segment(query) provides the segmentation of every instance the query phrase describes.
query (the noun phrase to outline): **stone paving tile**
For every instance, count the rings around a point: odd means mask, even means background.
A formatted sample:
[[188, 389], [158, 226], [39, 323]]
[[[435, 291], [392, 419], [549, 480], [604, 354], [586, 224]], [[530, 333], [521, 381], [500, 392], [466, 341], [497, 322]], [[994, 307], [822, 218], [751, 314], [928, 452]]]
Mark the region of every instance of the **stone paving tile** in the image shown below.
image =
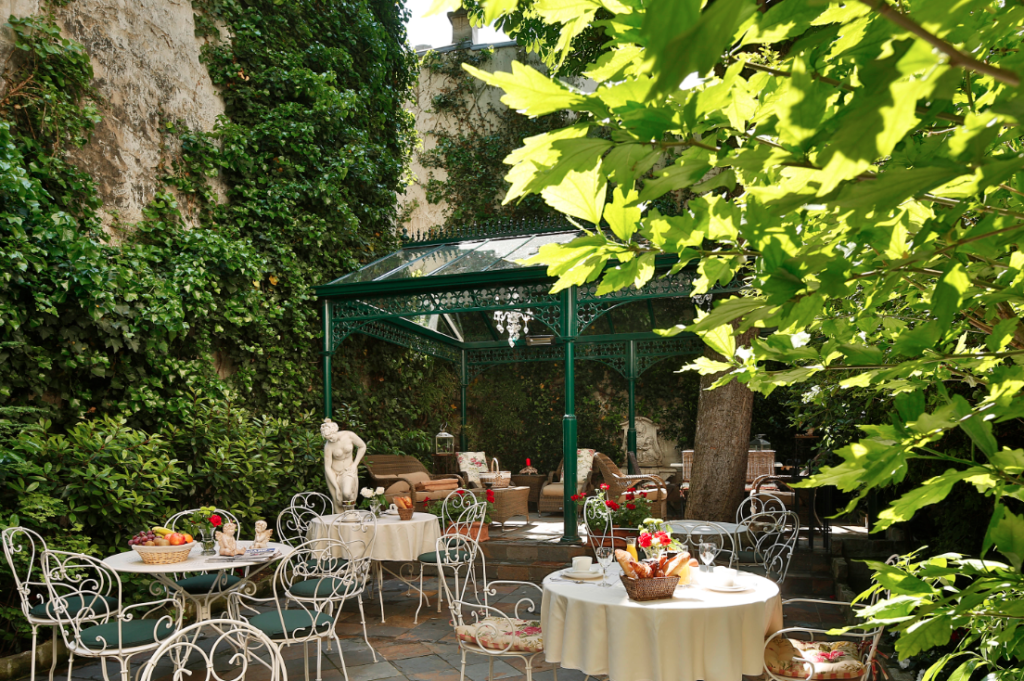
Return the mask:
[[402, 675], [400, 671], [392, 664], [386, 661], [382, 661], [374, 664], [354, 666], [348, 667], [348, 671], [349, 681], [374, 681], [378, 679], [382, 679], [398, 677]]
[[407, 676], [414, 674], [420, 674], [450, 669], [451, 665], [437, 655], [429, 655], [398, 660], [393, 661], [394, 666], [401, 671]]
[[[475, 681], [487, 681], [489, 666], [488, 662], [483, 662], [472, 664], [470, 659], [467, 659], [466, 673], [466, 677]], [[516, 669], [500, 659], [495, 659], [493, 665], [494, 670], [493, 678], [495, 679], [513, 676], [519, 676], [520, 672]], [[483, 656], [472, 656], [476, 659], [480, 659]]]

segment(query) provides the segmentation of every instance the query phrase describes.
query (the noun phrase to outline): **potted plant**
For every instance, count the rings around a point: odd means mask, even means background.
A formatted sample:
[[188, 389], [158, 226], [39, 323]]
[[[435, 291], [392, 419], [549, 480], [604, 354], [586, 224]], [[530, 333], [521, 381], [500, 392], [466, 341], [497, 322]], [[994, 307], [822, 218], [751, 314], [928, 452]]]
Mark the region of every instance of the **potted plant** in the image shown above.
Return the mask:
[[[608, 484], [602, 484], [594, 496], [603, 501], [606, 507], [610, 509], [611, 519], [614, 531], [614, 548], [626, 549], [627, 539], [639, 537], [644, 520], [650, 519], [652, 505], [645, 492], [625, 492], [622, 504], [615, 500], [606, 498], [606, 494], [609, 488]], [[602, 534], [606, 531], [603, 515], [586, 519], [589, 527]], [[587, 495], [577, 494], [572, 497], [582, 514], [587, 499]], [[587, 539], [588, 545], [593, 546], [589, 533]]]
[[[483, 523], [474, 523], [467, 527], [459, 528], [458, 531], [469, 536], [475, 536], [479, 530], [479, 541], [487, 541], [489, 537], [489, 525], [491, 521], [491, 513], [494, 508], [495, 496], [493, 490], [489, 489], [486, 492], [486, 510]], [[436, 515], [445, 534], [450, 534], [456, 531], [452, 524], [456, 518], [445, 517], [444, 508], [444, 499], [434, 499], [426, 498], [424, 501], [426, 512]], [[461, 496], [467, 493], [463, 488], [454, 491]]]

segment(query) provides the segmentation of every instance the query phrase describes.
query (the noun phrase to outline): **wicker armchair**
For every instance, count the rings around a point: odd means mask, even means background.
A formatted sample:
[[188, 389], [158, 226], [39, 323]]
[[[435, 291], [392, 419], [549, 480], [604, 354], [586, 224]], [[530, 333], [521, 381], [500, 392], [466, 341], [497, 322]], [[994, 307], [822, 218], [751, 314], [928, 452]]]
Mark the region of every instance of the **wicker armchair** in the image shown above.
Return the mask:
[[431, 496], [443, 497], [445, 493], [415, 491], [416, 484], [427, 480], [456, 479], [460, 487], [466, 487], [463, 476], [455, 474], [431, 474], [419, 460], [412, 456], [368, 454], [361, 461], [366, 467], [371, 483], [376, 487], [384, 487], [386, 500], [390, 503], [395, 496], [413, 496], [416, 503], [422, 503], [424, 499]]
[[652, 516], [664, 518], [667, 510], [667, 488], [665, 482], [659, 477], [655, 475], [628, 475], [622, 474], [619, 468], [608, 456], [597, 452], [594, 457], [594, 464], [601, 474], [604, 482], [610, 486], [606, 496], [611, 499], [619, 500], [626, 491], [647, 492], [650, 500], [651, 492], [658, 491], [652, 502]]
[[[549, 472], [547, 480], [542, 487], [538, 502], [538, 513], [557, 513], [562, 511], [564, 497], [562, 483], [564, 462], [560, 462], [556, 471]], [[593, 466], [582, 482], [577, 479], [577, 494], [588, 494], [593, 488], [592, 478], [593, 474]], [[578, 450], [578, 456], [580, 451], [594, 451], [592, 450]]]

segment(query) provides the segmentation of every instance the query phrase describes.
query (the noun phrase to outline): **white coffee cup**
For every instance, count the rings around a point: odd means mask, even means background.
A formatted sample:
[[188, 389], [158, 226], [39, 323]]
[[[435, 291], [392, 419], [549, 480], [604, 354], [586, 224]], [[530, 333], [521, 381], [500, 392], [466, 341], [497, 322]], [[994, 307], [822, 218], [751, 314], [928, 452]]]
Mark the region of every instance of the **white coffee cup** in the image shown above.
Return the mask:
[[572, 568], [574, 573], [583, 573], [591, 571], [592, 563], [592, 558], [588, 556], [580, 556], [572, 558]]
[[393, 514], [397, 514], [398, 510], [398, 508], [396, 504], [393, 503], [388, 507], [387, 512]]
[[715, 570], [718, 583], [723, 587], [731, 587], [735, 585], [738, 570], [722, 567]]

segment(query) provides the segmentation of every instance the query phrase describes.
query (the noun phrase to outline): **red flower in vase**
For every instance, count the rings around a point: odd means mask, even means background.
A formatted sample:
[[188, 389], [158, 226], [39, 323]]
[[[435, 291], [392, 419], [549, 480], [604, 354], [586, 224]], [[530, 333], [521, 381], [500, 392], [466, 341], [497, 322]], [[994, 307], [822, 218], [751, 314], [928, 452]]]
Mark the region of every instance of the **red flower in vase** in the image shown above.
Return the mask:
[[218, 514], [213, 514], [208, 519], [210, 524], [214, 527], [218, 527], [222, 525], [222, 519]]
[[650, 548], [652, 541], [652, 536], [646, 532], [642, 532], [637, 540], [637, 545], [643, 548]]
[[658, 531], [653, 536], [654, 539], [658, 540], [659, 544], [663, 546], [667, 546], [671, 543], [671, 539], [667, 533], [663, 531]]

